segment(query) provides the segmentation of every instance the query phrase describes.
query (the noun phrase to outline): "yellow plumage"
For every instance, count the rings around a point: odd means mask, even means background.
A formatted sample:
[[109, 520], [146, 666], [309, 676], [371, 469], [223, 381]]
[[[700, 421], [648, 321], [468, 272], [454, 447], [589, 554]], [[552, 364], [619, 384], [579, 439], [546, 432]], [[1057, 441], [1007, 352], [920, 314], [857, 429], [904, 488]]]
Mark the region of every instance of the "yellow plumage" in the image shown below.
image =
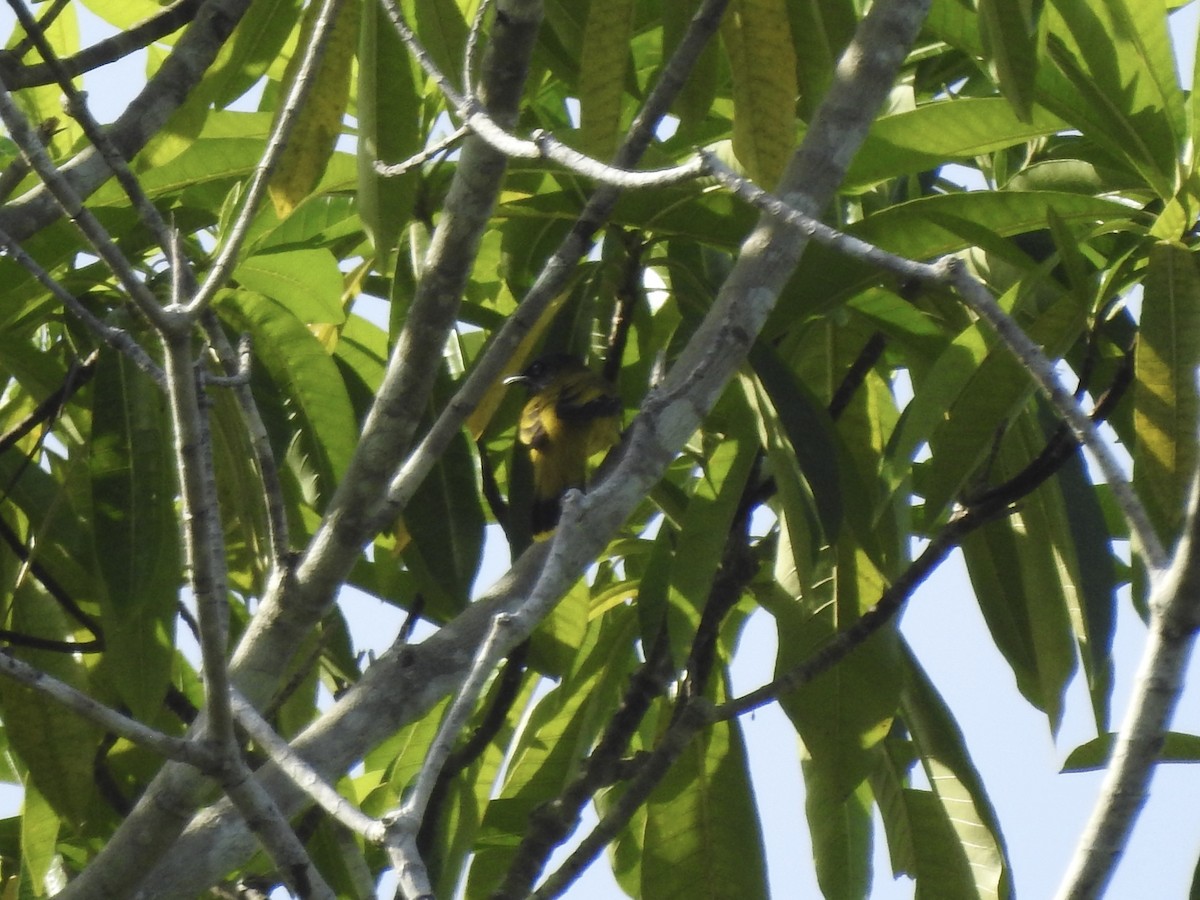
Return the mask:
[[621, 401], [614, 388], [604, 379], [591, 371], [577, 358], [568, 354], [555, 354], [537, 359], [519, 375], [506, 379], [506, 384], [521, 383], [531, 394], [521, 414], [518, 439], [528, 446], [534, 477], [534, 501], [532, 511], [532, 524], [535, 537], [543, 538], [552, 532], [558, 521], [563, 493], [572, 488], [584, 489], [586, 483], [588, 459], [612, 447], [620, 439]]

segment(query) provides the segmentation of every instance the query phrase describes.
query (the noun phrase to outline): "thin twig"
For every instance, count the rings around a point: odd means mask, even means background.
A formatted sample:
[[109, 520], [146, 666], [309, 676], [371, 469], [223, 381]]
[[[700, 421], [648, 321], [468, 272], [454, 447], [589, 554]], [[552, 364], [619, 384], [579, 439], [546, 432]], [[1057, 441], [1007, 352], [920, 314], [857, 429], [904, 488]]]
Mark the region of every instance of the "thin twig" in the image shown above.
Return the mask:
[[465, 136], [470, 133], [470, 129], [465, 126], [461, 126], [452, 133], [429, 147], [398, 163], [389, 164], [376, 160], [373, 167], [377, 173], [386, 177], [393, 177], [402, 175], [432, 158], [446, 151]]
[[483, 23], [492, 4], [492, 0], [480, 0], [468, 36], [464, 52], [463, 73], [462, 77], [464, 90], [470, 96], [474, 96], [474, 74], [477, 67], [477, 56], [483, 30]]
[[1076, 845], [1076, 851], [1056, 895], [1059, 900], [1088, 900], [1103, 896], [1147, 796], [1152, 775], [1162, 751], [1163, 740], [1180, 697], [1200, 624], [1200, 472], [1193, 479], [1186, 511], [1184, 532], [1170, 566], [1152, 579], [1150, 602], [1151, 618], [1148, 636], [1134, 682], [1135, 688], [1092, 814]]
[[986, 321], [1030, 374], [1083, 445], [1092, 453], [1130, 526], [1132, 536], [1150, 568], [1158, 571], [1165, 567], [1167, 556], [1145, 510], [1116, 458], [1072, 393], [1063, 384], [1052, 363], [1042, 351], [996, 302], [985, 285], [969, 273], [959, 259], [947, 257], [929, 265], [894, 255], [864, 241], [831, 228], [758, 187], [735, 173], [707, 151], [700, 151], [706, 170], [736, 195], [819, 243], [837, 250], [846, 255], [908, 279], [952, 288], [973, 311]]
[[494, 617], [486, 637], [480, 644], [471, 667], [454, 700], [449, 707], [403, 804], [398, 810], [383, 817], [387, 830], [387, 846], [406, 897], [420, 897], [431, 893], [426, 867], [419, 854], [417, 839], [425, 813], [443, 767], [454, 748], [454, 742], [473, 711], [485, 685], [505, 651], [508, 628], [511, 620], [507, 614], [501, 613]]
[[237, 721], [289, 779], [332, 817], [356, 834], [373, 843], [383, 843], [384, 827], [381, 822], [366, 815], [328, 784], [312, 766], [295, 752], [246, 699], [235, 691], [232, 696], [232, 708]]
[[245, 764], [239, 758], [235, 764], [222, 769], [220, 781], [221, 787], [248, 826], [254, 833], [275, 864], [279, 875], [295, 896], [311, 900], [337, 900], [337, 896], [325, 881], [290, 825], [269, 794]]
[[210, 431], [207, 416], [207, 403], [191, 347], [191, 336], [186, 332], [163, 341], [167, 367], [169, 397], [175, 443], [175, 457], [181, 489], [183, 540], [198, 614], [199, 638], [205, 682], [205, 703], [208, 733], [218, 748], [232, 758], [238, 756], [229, 697], [229, 683], [226, 660], [229, 618], [223, 537], [217, 503]]
[[84, 237], [116, 277], [138, 310], [157, 328], [167, 328], [168, 320], [158, 302], [103, 226], [83, 204], [80, 198], [51, 159], [42, 140], [17, 105], [6, 87], [0, 91], [0, 119], [8, 129], [10, 136], [61, 208], [71, 219]]
[[191, 766], [203, 772], [211, 772], [216, 762], [207, 748], [194, 742], [162, 733], [112, 709], [79, 690], [24, 662], [6, 650], [0, 650], [0, 673], [29, 688], [103, 729], [172, 760]]
[[[71, 75], [63, 65], [37, 22], [21, 0], [9, 0], [9, 5], [54, 76], [62, 93], [66, 111], [80, 126], [89, 142], [96, 148], [118, 181], [142, 222], [154, 236], [166, 256], [173, 241], [172, 231], [158, 210], [149, 200], [136, 176], [131, 171], [126, 160], [92, 115], [83, 94], [75, 87]], [[186, 261], [186, 257], [177, 257], [177, 262]]]
[[226, 373], [237, 378], [232, 386], [242, 412], [242, 417], [255, 461], [267, 515], [268, 537], [271, 550], [271, 567], [274, 571], [282, 573], [291, 566], [290, 534], [286, 503], [278, 465], [266, 426], [250, 385], [248, 377], [252, 363], [250, 342], [248, 337], [241, 339], [236, 349], [231, 345], [217, 316], [210, 307], [200, 316], [200, 324], [213, 350]]
[[455, 741], [473, 712], [484, 687], [503, 655], [510, 618], [507, 614], [499, 614], [493, 620], [485, 639], [481, 642], [471, 667], [456, 697], [445, 714], [420, 770], [409, 790], [408, 796], [395, 819], [406, 818], [411, 826], [418, 826], [423, 817], [438, 777], [454, 748]]
[[[61, 61], [64, 70], [72, 78], [113, 62], [144, 49], [153, 42], [172, 33], [192, 21], [202, 4], [202, 0], [179, 0], [142, 22], [102, 40]], [[19, 47], [0, 55], [0, 78], [13, 90], [47, 84], [56, 80], [56, 75], [48, 64], [17, 65], [8, 58], [21, 55]], [[47, 24], [44, 18], [38, 21], [43, 31]], [[22, 43], [28, 42], [28, 35]]]
[[61, 303], [66, 310], [83, 324], [108, 346], [122, 353], [161, 388], [165, 387], [165, 375], [162, 369], [142, 346], [126, 331], [103, 322], [89, 310], [31, 257], [17, 241], [4, 231], [0, 229], [0, 246], [4, 247], [7, 255], [24, 268]]

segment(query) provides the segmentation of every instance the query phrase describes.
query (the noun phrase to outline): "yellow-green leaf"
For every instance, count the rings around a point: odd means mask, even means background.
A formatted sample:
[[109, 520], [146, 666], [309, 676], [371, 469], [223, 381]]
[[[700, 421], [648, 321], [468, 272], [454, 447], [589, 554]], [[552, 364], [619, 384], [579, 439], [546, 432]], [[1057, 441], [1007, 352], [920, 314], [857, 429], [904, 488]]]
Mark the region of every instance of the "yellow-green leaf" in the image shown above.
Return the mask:
[[733, 0], [722, 22], [722, 37], [729, 56], [733, 81], [734, 114], [733, 151], [754, 180], [767, 188], [773, 187], [781, 174], [795, 143], [795, 105], [798, 92], [795, 54], [785, 0]]
[[[359, 34], [360, 2], [348, 0], [340, 5], [306, 100], [294, 124], [287, 144], [268, 188], [277, 215], [282, 219], [318, 184], [340, 134], [349, 99], [351, 69]], [[302, 32], [301, 47], [307, 44], [320, 3], [308, 7]], [[302, 54], [297, 53], [291, 60], [284, 80], [285, 88], [290, 89]]]
[[1134, 484], [1162, 538], [1170, 546], [1181, 525], [1187, 489], [1197, 461], [1197, 424], [1200, 419], [1200, 395], [1195, 374], [1200, 363], [1200, 279], [1193, 253], [1179, 245], [1162, 243], [1151, 251], [1143, 299], [1140, 333], [1136, 353], [1134, 404], [1134, 429], [1137, 439], [1134, 451]]
[[609, 158], [615, 149], [621, 129], [622, 99], [633, 20], [633, 0], [593, 0], [589, 8], [580, 63], [580, 106], [581, 143], [585, 152], [603, 159]]

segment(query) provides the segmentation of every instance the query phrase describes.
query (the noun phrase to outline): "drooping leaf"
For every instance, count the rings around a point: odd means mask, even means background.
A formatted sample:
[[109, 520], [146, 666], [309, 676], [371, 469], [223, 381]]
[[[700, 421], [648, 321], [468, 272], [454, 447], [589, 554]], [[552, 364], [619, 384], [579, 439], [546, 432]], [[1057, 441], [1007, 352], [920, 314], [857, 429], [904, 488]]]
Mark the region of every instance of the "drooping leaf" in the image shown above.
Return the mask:
[[869, 787], [864, 783], [847, 791], [839, 773], [831, 772], [828, 766], [806, 758], [803, 767], [805, 790], [805, 811], [811, 834], [817, 877], [823, 896], [832, 900], [860, 900], [867, 896], [871, 878], [871, 858], [873, 843]]
[[634, 0], [596, 0], [589, 3], [580, 64], [580, 142], [585, 153], [603, 159], [609, 158], [615, 149], [621, 132], [622, 106], [630, 48], [629, 43], [633, 22]]
[[24, 795], [20, 818], [21, 844], [21, 870], [23, 886], [34, 896], [46, 896], [47, 877], [54, 863], [57, 843], [61, 822], [59, 816], [42, 795], [36, 783], [28, 779], [24, 786]]
[[721, 35], [729, 56], [733, 82], [734, 111], [733, 149], [753, 180], [770, 190], [776, 184], [795, 144], [796, 61], [786, 4], [781, 0], [734, 0], [722, 20]]
[[609, 611], [604, 617], [593, 621], [573, 667], [558, 686], [538, 702], [517, 739], [502, 787], [486, 809], [468, 880], [467, 897], [486, 897], [500, 882], [537, 805], [557, 795], [576, 772], [581, 760], [615, 707], [633, 661], [631, 639], [636, 632], [635, 616], [628, 606]]
[[[339, 6], [318, 67], [312, 78], [307, 98], [295, 119], [287, 145], [268, 186], [269, 194], [279, 218], [286, 218], [319, 182], [342, 129], [343, 121], [349, 100], [352, 65], [360, 31], [360, 3], [344, 2]], [[318, 12], [322, 7], [311, 3], [305, 11], [299, 47], [307, 47]], [[297, 53], [291, 60], [283, 81], [284, 92], [290, 89], [303, 54]]]
[[[994, 640], [1014, 671], [1019, 687], [1028, 700], [1047, 714], [1052, 732], [1056, 732], [1061, 721], [1063, 694], [1077, 664], [1072, 613], [1082, 629], [1080, 610], [1085, 601], [1080, 597], [1078, 583], [1064, 575], [1071, 571], [1066, 557], [1073, 555], [1070, 533], [1056, 527], [1062, 516], [1055, 484], [1046, 484], [1021, 501], [1021, 507], [1007, 518], [990, 523], [968, 537], [962, 546], [972, 584]], [[1042, 449], [1041, 432], [1023, 416], [1001, 448], [996, 463], [998, 478], [1012, 478]]]
[[[83, 823], [96, 787], [93, 775], [94, 758], [100, 738], [97, 728], [59, 704], [51, 703], [41, 694], [11, 679], [0, 679], [0, 707], [10, 747], [21, 759], [41, 794], [59, 816], [76, 826]], [[14, 592], [6, 628], [37, 638], [64, 641], [74, 635], [64, 614], [50, 597], [30, 584], [27, 580]], [[89, 678], [85, 666], [75, 656], [49, 650], [15, 648], [9, 651], [31, 665], [81, 691], [88, 692]]]
[[[961, 875], [958, 865], [959, 847], [969, 860], [971, 876], [978, 896], [1008, 899], [1012, 896], [1010, 869], [1005, 842], [997, 816], [979, 773], [970, 757], [964, 737], [953, 716], [908, 646], [904, 644], [903, 653], [905, 672], [901, 703], [902, 714], [926, 770], [932, 791], [941, 809], [938, 818], [945, 817], [955, 836], [955, 847], [948, 848], [941, 844], [945, 834], [913, 834], [925, 844], [920, 851], [934, 868], [928, 896], [939, 896], [937, 887], [951, 877], [957, 882]], [[940, 860], [944, 854], [949, 854], [950, 869]]]
[[1038, 59], [1037, 25], [1034, 0], [1019, 0], [1015, 2], [1000, 0], [980, 0], [978, 11], [981, 38], [987, 53], [987, 58], [994, 69], [997, 85], [1022, 122], [1031, 119]]
[[407, 54], [380, 5], [370, 4], [362, 16], [358, 57], [357, 112], [359, 124], [358, 159], [358, 193], [362, 222], [374, 246], [380, 272], [391, 273], [390, 258], [396, 247], [401, 230], [410, 216], [415, 198], [417, 173], [413, 171], [398, 177], [384, 177], [375, 170], [375, 162], [398, 163], [410, 157], [420, 149], [419, 120], [419, 91]]
[[478, 484], [477, 463], [466, 435], [459, 433], [436, 463], [433, 470], [420, 484], [410, 503], [411, 508], [422, 511], [420, 515], [406, 517], [405, 527], [412, 540], [404, 555], [436, 617], [447, 620], [464, 608], [481, 561], [485, 522]]
[[93, 421], [90, 466], [97, 560], [106, 586], [101, 595], [106, 652], [104, 668], [122, 699], [139, 719], [151, 719], [159, 708], [168, 685], [174, 648], [175, 611], [181, 579], [180, 531], [175, 512], [177, 479], [168, 450], [171, 445], [171, 428], [162, 393], [152, 381], [123, 356], [107, 354], [100, 357], [93, 394]]
[[729, 391], [718, 405], [727, 422], [722, 440], [708, 452], [694, 485], [674, 548], [668, 591], [668, 631], [675, 663], [683, 665], [724, 554], [724, 550], [758, 447], [748, 406], [739, 391]]
[[253, 338], [255, 351], [275, 385], [297, 416], [302, 444], [313, 459], [322, 480], [322, 491], [328, 498], [337, 480], [345, 470], [353, 453], [358, 429], [348, 395], [335, 364], [310, 331], [284, 306], [271, 299], [250, 291], [238, 290], [223, 293], [219, 306], [222, 312], [240, 330], [249, 331]]
[[1134, 485], [1164, 543], [1170, 546], [1178, 533], [1184, 512], [1181, 498], [1185, 497], [1196, 466], [1197, 456], [1197, 429], [1200, 424], [1200, 388], [1195, 375], [1200, 361], [1200, 275], [1192, 252], [1176, 245], [1158, 244], [1150, 252], [1135, 361], [1134, 410]]
[[685, 898], [754, 898], [767, 896], [766, 872], [762, 840], [741, 730], [736, 719], [717, 723], [692, 740], [648, 800], [641, 865], [641, 896], [649, 900], [673, 900]]

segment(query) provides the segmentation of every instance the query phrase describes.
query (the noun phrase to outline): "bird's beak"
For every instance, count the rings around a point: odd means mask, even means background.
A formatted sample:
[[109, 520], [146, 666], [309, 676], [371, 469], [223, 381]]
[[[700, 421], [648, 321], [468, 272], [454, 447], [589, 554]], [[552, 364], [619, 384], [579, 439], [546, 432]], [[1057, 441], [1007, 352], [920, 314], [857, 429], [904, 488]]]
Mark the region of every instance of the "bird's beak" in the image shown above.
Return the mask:
[[503, 381], [503, 385], [522, 384], [528, 383], [525, 375], [518, 374], [506, 377]]

